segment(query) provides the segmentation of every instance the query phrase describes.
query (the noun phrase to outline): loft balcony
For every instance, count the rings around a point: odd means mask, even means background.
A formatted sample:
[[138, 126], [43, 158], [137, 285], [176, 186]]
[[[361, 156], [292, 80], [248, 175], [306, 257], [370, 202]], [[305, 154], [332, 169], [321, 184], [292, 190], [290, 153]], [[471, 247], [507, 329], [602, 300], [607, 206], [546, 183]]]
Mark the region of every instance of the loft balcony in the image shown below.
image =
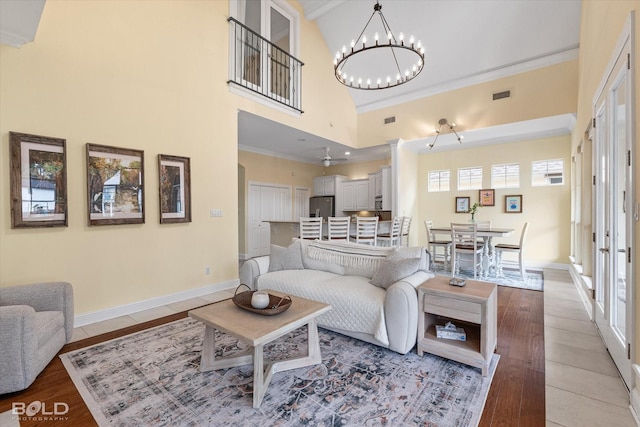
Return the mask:
[[227, 19], [231, 29], [230, 72], [230, 78], [227, 83], [239, 86], [302, 113], [301, 96], [302, 62], [271, 42], [247, 27], [235, 19], [231, 17]]

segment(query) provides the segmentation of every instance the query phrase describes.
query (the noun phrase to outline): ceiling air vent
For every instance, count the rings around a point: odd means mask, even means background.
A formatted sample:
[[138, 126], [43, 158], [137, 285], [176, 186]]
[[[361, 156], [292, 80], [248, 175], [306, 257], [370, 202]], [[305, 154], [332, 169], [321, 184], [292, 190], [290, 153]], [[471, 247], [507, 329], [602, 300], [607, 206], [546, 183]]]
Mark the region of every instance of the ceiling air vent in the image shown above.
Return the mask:
[[498, 93], [493, 93], [493, 98], [494, 102], [496, 100], [507, 98], [511, 97], [510, 96], [510, 90], [506, 90], [508, 91], [496, 92]]
[[385, 125], [387, 124], [394, 123], [396, 120], [395, 116], [392, 116], [384, 119], [384, 123]]

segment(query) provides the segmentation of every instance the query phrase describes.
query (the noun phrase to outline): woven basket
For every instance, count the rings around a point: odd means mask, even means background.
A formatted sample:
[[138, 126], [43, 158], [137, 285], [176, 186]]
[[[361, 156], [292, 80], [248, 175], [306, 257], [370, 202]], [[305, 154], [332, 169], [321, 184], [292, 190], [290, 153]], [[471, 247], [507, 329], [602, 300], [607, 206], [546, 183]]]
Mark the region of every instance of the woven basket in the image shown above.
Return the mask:
[[[257, 309], [251, 306], [251, 301], [254, 291], [249, 288], [246, 284], [241, 284], [237, 287], [232, 300], [235, 305], [242, 309], [255, 313], [268, 316], [275, 315], [283, 312], [290, 308], [292, 301], [290, 296], [281, 297], [270, 294], [268, 294], [270, 299], [269, 305], [263, 309]], [[238, 293], [238, 290], [244, 286], [249, 290]]]

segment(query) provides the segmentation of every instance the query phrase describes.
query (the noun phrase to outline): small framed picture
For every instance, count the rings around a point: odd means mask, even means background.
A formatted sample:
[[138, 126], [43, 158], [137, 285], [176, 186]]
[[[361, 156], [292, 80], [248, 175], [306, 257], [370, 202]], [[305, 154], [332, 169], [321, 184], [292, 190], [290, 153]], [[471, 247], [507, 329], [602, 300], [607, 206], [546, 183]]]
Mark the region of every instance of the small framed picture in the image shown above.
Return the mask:
[[67, 184], [65, 139], [10, 132], [10, 164], [11, 228], [67, 226]]
[[495, 190], [493, 189], [481, 189], [483, 190], [479, 190], [479, 204], [482, 206], [494, 206], [495, 204]]
[[505, 213], [522, 213], [522, 195], [505, 195]]
[[160, 224], [173, 223], [191, 222], [190, 183], [190, 158], [158, 154], [159, 170]]
[[469, 212], [470, 206], [470, 197], [456, 197], [455, 212], [458, 213], [465, 213]]
[[143, 224], [145, 220], [144, 211], [144, 151], [91, 144], [86, 144], [87, 166], [87, 190], [89, 225]]

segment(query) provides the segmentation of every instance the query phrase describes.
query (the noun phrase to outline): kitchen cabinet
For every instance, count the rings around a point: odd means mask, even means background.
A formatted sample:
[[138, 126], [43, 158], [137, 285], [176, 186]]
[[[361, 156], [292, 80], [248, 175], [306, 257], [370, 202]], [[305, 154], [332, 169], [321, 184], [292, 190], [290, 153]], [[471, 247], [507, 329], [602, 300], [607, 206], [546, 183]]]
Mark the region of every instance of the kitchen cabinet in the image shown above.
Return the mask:
[[313, 182], [314, 188], [314, 196], [336, 196], [337, 189], [340, 184], [345, 178], [344, 176], [336, 175], [329, 176], [325, 176], [315, 177]]
[[360, 179], [358, 180], [342, 181], [342, 207], [343, 211], [355, 211], [370, 210], [369, 184], [369, 179]]

